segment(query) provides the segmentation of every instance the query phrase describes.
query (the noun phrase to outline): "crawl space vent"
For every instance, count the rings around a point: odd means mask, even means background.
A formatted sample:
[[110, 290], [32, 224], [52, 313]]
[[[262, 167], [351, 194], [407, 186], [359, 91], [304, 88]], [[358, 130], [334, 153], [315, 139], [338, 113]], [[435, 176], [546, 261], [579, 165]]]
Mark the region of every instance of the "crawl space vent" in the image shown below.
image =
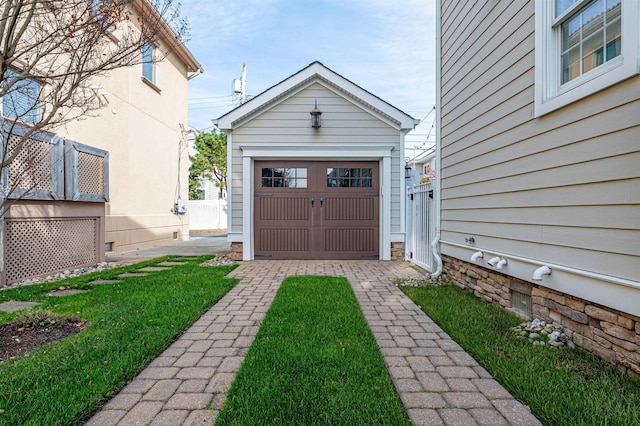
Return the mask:
[[511, 290], [511, 308], [521, 313], [531, 316], [532, 314], [532, 305], [531, 296], [526, 294]]

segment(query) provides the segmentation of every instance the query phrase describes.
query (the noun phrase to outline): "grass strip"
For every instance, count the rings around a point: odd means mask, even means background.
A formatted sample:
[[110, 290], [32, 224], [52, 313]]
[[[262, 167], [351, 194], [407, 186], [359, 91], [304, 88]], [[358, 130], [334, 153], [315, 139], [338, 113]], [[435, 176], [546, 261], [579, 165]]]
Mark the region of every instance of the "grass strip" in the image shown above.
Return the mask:
[[516, 339], [509, 328], [522, 322], [519, 318], [477, 298], [467, 291], [455, 286], [435, 287], [402, 287], [402, 289], [428, 315], [482, 365], [512, 394], [531, 408], [532, 412], [544, 425], [640, 425], [640, 382], [622, 373], [599, 358], [581, 349], [572, 350], [533, 346], [525, 340]]
[[298, 424], [303, 425], [387, 425], [410, 424], [407, 416], [389, 378], [382, 356], [363, 316], [348, 281], [339, 277], [297, 276], [287, 278], [282, 284], [245, 359], [232, 385], [216, 425]]
[[[72, 316], [86, 321], [86, 329], [64, 340], [44, 346], [16, 359], [0, 363], [0, 424], [31, 425], [66, 425], [79, 424], [86, 419], [176, 339], [186, 329], [235, 285], [236, 280], [224, 277], [235, 267], [202, 267], [198, 265], [211, 256], [196, 259], [166, 271], [152, 272], [147, 276], [122, 279], [122, 283], [90, 286], [88, 282], [99, 278], [110, 279], [125, 271], [134, 271], [141, 267], [150, 266], [175, 257], [166, 257], [126, 267], [91, 274], [67, 280], [0, 291], [0, 302], [11, 300], [25, 300], [43, 302], [36, 309], [45, 309], [63, 316]], [[77, 288], [91, 288], [90, 292], [62, 297], [50, 297], [45, 294], [61, 285]], [[6, 322], [20, 314], [4, 314], [0, 315], [0, 322]]]

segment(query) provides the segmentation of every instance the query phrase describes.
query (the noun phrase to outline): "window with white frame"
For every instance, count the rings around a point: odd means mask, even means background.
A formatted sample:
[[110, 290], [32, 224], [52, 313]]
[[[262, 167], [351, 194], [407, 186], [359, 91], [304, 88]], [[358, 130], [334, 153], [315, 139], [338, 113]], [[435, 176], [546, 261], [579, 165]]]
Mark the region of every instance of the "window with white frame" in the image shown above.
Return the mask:
[[155, 49], [152, 44], [147, 42], [143, 45], [142, 52], [142, 76], [150, 82], [155, 83], [155, 78], [154, 59]]
[[535, 3], [536, 25], [535, 110], [536, 116], [540, 116], [583, 98], [639, 73], [638, 52], [640, 45], [640, 0], [539, 0]]
[[5, 74], [5, 80], [2, 84], [14, 84], [2, 98], [2, 115], [6, 117], [15, 118], [28, 123], [35, 123], [39, 122], [41, 118], [40, 107], [38, 101], [41, 88], [41, 83], [35, 80], [28, 78], [19, 79], [19, 73], [9, 68]]

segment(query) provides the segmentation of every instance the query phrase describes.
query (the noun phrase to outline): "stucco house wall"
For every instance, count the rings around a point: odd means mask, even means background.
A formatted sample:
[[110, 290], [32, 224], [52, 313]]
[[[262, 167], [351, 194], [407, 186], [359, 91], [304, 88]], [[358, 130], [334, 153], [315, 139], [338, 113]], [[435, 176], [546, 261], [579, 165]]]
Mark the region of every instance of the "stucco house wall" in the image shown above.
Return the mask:
[[[640, 374], [639, 338], [640, 324], [640, 142], [640, 76], [634, 75], [542, 115], [536, 104], [536, 86], [542, 81], [536, 75], [536, 34], [543, 31], [536, 21], [536, 2], [469, 2], [441, 1], [439, 7], [439, 99], [438, 112], [441, 251], [446, 269], [462, 284], [476, 290], [477, 294], [509, 308], [511, 291], [533, 294], [534, 315], [556, 317], [575, 331], [583, 346], [626, 368]], [[594, 316], [585, 311], [585, 305], [607, 310], [616, 328], [612, 332], [600, 312]], [[531, 280], [535, 268], [548, 264], [552, 272], [540, 281]], [[508, 260], [507, 266], [500, 271], [486, 261], [497, 256]], [[628, 1], [622, 3], [623, 14], [638, 10]], [[472, 253], [482, 251], [484, 256], [471, 263]], [[632, 36], [622, 43], [640, 44]], [[541, 294], [554, 296], [551, 305]]]
[[184, 45], [179, 43], [170, 48], [163, 38], [155, 49], [158, 55], [170, 51], [163, 60], [155, 64], [155, 78], [152, 84], [142, 76], [142, 65], [116, 70], [93, 82], [104, 95], [105, 107], [98, 112], [97, 116], [69, 124], [59, 131], [59, 135], [110, 151], [110, 199], [106, 206], [106, 231], [105, 242], [116, 252], [120, 252], [164, 244], [175, 239], [188, 239], [188, 215], [177, 215], [172, 211], [177, 197], [188, 200], [188, 160], [187, 141], [182, 137], [180, 124], [187, 130], [188, 77], [201, 71], [201, 66]]
[[[233, 111], [218, 119], [218, 126], [228, 135], [229, 159], [228, 199], [230, 207], [228, 231], [230, 242], [243, 244], [243, 260], [253, 260], [253, 255], [247, 248], [252, 238], [252, 194], [251, 177], [246, 175], [247, 170], [253, 171], [253, 161], [257, 159], [334, 160], [380, 160], [383, 191], [381, 208], [386, 210], [381, 228], [381, 258], [389, 258], [391, 243], [401, 244], [404, 240], [404, 200], [403, 163], [404, 136], [416, 123], [411, 117], [359, 87], [319, 63], [315, 62]], [[316, 103], [322, 114], [322, 127], [316, 130], [310, 126], [310, 112]]]

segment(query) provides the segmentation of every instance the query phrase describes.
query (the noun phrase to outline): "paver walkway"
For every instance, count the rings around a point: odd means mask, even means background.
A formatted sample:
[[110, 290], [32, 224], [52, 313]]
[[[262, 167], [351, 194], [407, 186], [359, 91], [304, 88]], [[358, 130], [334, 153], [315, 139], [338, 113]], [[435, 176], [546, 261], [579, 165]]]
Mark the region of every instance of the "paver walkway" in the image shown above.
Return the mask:
[[389, 370], [389, 374], [414, 425], [541, 425], [522, 404], [517, 401], [391, 282], [392, 278], [418, 276], [406, 262], [365, 261], [261, 261], [243, 263], [229, 275], [240, 279], [238, 284], [117, 395], [89, 420], [88, 425], [178, 425], [211, 424], [216, 419], [231, 383], [283, 279], [292, 275], [322, 275], [345, 276], [351, 284], [362, 311], [375, 336]]

